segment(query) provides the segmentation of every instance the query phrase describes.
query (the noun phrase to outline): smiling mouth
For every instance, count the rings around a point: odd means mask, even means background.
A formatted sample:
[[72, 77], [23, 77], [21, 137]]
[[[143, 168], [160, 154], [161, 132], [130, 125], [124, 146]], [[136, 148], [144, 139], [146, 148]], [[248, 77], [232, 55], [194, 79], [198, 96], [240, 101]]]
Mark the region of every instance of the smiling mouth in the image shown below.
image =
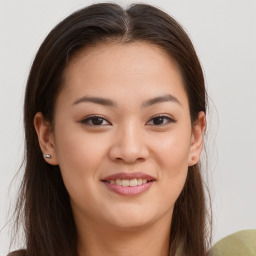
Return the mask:
[[156, 180], [156, 178], [142, 172], [135, 172], [131, 173], [123, 172], [122, 173], [118, 173], [105, 177], [100, 181], [103, 182], [106, 186], [107, 188], [111, 190], [111, 191], [123, 196], [136, 196], [141, 194], [149, 190], [152, 185]]
[[136, 178], [132, 179], [118, 179], [104, 180], [102, 181], [110, 184], [114, 184], [125, 187], [130, 187], [139, 186], [143, 184], [150, 183], [148, 182], [152, 182], [154, 181], [153, 179], [149, 180], [142, 178]]

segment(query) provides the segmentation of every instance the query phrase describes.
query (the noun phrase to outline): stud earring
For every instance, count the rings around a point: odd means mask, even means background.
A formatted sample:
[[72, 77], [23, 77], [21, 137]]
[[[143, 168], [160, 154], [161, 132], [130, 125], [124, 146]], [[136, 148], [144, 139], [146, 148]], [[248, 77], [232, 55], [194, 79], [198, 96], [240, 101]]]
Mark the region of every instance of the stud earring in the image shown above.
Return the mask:
[[51, 159], [53, 157], [49, 154], [45, 154], [44, 157], [47, 159]]

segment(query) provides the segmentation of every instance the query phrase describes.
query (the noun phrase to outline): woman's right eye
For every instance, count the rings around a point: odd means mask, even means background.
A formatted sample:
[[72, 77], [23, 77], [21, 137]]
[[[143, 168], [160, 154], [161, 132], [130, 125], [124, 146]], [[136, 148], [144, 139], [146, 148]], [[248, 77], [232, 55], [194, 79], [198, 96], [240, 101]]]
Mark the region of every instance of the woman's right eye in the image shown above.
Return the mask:
[[111, 125], [110, 122], [109, 122], [104, 118], [100, 116], [92, 116], [88, 117], [82, 120], [81, 123], [86, 125], [93, 126], [102, 126]]

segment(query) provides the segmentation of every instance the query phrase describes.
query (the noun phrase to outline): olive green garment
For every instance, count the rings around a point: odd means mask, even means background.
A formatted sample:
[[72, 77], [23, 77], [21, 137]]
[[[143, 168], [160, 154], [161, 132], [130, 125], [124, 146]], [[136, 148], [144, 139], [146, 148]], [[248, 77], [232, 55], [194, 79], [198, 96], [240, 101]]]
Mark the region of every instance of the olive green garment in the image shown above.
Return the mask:
[[237, 232], [225, 237], [219, 241], [211, 248], [210, 252], [210, 256], [256, 256], [256, 229], [248, 229], [250, 230], [245, 230]]
[[[225, 237], [219, 241], [211, 248], [209, 252], [209, 256], [256, 256], [256, 229], [251, 229], [249, 230], [245, 230], [234, 233], [226, 237]], [[180, 246], [177, 251], [175, 255], [176, 256], [185, 256], [182, 252], [182, 246]]]

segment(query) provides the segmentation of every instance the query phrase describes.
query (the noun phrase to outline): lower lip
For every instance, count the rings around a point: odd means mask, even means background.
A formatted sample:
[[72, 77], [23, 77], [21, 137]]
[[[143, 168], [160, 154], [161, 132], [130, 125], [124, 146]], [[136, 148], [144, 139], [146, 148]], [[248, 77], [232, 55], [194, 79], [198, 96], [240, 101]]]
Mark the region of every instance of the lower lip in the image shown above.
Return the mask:
[[109, 189], [118, 194], [127, 196], [131, 196], [138, 195], [146, 191], [150, 188], [153, 183], [153, 181], [151, 181], [144, 184], [136, 186], [123, 186], [115, 184], [112, 184], [105, 182], [104, 183]]

